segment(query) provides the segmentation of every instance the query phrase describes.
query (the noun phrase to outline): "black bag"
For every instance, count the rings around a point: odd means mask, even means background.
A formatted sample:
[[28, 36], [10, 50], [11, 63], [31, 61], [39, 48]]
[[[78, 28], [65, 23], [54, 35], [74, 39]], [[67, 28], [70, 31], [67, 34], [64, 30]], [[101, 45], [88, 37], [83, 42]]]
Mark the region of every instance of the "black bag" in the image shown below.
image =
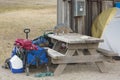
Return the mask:
[[5, 61], [3, 66], [2, 67], [2, 68], [9, 69], [10, 69], [10, 58], [7, 58]]

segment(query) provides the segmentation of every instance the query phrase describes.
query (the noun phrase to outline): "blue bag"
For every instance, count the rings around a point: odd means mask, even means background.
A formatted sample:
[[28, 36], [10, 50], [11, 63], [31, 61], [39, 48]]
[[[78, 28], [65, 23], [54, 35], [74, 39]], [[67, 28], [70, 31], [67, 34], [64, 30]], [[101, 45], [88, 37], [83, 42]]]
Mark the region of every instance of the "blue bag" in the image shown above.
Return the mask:
[[[36, 65], [38, 63], [38, 64], [45, 64], [48, 63], [47, 53], [45, 49], [38, 46], [37, 46], [37, 50], [29, 50], [29, 51], [28, 50], [26, 54], [27, 54], [27, 64], [30, 64], [30, 65]], [[11, 59], [14, 55], [17, 55], [21, 59], [23, 58], [23, 56], [21, 57], [20, 52], [19, 52], [19, 49], [16, 47], [14, 47], [12, 51]], [[25, 65], [25, 63], [22, 64]], [[25, 56], [25, 55], [24, 56]], [[39, 62], [39, 63], [38, 62]]]
[[36, 62], [40, 62], [38, 64], [44, 64], [48, 63], [47, 53], [46, 53], [45, 49], [38, 46], [37, 45], [38, 50], [32, 50], [27, 53], [28, 54], [27, 59], [27, 64], [35, 65], [38, 63]]

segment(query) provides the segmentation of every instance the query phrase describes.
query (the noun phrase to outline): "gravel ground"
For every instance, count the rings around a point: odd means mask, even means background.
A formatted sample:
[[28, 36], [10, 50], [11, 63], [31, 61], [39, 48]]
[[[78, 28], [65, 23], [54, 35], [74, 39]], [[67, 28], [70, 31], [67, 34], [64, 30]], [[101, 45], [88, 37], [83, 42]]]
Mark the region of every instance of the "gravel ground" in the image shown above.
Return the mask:
[[[62, 74], [59, 76], [45, 77], [35, 78], [34, 75], [36, 73], [35, 71], [31, 73], [30, 72], [30, 76], [26, 76], [25, 73], [19, 74], [14, 74], [12, 73], [8, 70], [7, 70], [0, 68], [0, 80], [120, 80], [120, 62], [118, 61], [113, 62], [115, 63], [111, 63], [105, 62], [106, 68], [107, 66], [108, 71], [107, 73], [103, 73], [99, 72], [99, 71], [95, 64], [90, 64], [92, 63], [86, 64], [76, 64], [68, 65]], [[36, 71], [38, 72], [42, 71], [40, 70], [40, 69]]]

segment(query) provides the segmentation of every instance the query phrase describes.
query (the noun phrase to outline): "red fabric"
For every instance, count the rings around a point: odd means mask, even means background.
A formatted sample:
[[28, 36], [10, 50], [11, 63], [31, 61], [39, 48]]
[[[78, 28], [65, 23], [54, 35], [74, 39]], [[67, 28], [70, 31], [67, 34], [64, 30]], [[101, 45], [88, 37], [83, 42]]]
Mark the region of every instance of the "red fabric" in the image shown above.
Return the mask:
[[37, 50], [37, 45], [36, 47], [33, 43], [32, 45], [32, 41], [27, 39], [16, 39], [15, 41], [15, 45], [16, 45], [23, 48], [27, 50]]

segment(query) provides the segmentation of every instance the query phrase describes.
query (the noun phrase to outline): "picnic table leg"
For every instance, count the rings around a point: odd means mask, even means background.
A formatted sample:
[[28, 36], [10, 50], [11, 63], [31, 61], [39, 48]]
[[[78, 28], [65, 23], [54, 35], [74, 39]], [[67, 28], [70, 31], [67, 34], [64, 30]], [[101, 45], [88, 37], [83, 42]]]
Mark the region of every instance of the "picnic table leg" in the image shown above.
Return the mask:
[[[85, 57], [85, 55], [83, 51], [83, 49], [78, 49], [77, 52], [79, 56]], [[81, 63], [86, 65], [88, 63]]]
[[[60, 75], [63, 71], [67, 65], [68, 64], [59, 64], [54, 73], [55, 77], [56, 75]], [[72, 56], [75, 52], [75, 50], [69, 49], [68, 49], [65, 55], [68, 56]]]
[[77, 52], [79, 56], [84, 56], [84, 54], [82, 50], [83, 49], [78, 49]]
[[[98, 61], [100, 62], [95, 62], [97, 66], [101, 72], [107, 72], [107, 70], [105, 66], [103, 61]], [[96, 50], [97, 49], [89, 49], [89, 51], [91, 55], [98, 54]]]

